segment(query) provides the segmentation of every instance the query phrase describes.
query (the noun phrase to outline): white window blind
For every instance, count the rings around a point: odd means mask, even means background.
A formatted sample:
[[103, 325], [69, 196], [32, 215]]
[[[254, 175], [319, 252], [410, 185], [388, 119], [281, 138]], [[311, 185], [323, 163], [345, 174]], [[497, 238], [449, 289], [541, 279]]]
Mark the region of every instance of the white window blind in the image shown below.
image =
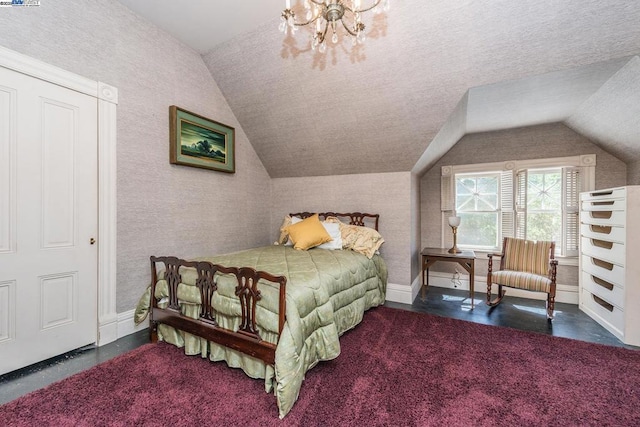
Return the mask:
[[578, 256], [579, 252], [579, 195], [581, 191], [581, 175], [579, 167], [565, 167], [563, 170], [563, 218], [564, 240], [562, 250], [562, 254], [566, 256]]
[[454, 196], [453, 177], [451, 174], [447, 175], [442, 174], [441, 183], [441, 211], [446, 211], [450, 212], [454, 210], [453, 204]]
[[516, 227], [515, 228], [515, 237], [521, 239], [526, 238], [526, 233], [527, 219], [526, 215], [527, 199], [527, 182], [528, 174], [526, 169], [518, 171], [516, 175], [515, 192]]
[[514, 237], [515, 233], [515, 214], [514, 191], [514, 172], [510, 170], [501, 172], [500, 195], [501, 217], [501, 234], [498, 241], [501, 241], [503, 237]]

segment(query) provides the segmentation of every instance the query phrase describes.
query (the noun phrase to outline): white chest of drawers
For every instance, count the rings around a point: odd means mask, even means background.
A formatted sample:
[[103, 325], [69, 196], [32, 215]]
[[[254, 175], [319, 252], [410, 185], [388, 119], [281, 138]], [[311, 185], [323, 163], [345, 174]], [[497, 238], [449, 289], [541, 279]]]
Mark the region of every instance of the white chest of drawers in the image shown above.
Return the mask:
[[580, 198], [580, 288], [579, 299], [580, 309], [590, 316], [626, 344], [640, 346], [640, 185], [622, 187], [581, 193]]

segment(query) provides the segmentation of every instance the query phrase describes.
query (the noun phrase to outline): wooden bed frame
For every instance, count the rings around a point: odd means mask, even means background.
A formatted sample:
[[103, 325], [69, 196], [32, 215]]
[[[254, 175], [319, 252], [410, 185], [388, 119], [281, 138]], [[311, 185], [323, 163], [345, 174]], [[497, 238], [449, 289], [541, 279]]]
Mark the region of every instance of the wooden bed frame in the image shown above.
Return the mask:
[[[258, 287], [260, 279], [275, 284], [279, 287], [278, 328], [278, 337], [281, 333], [286, 319], [286, 277], [273, 275], [264, 271], [258, 271], [249, 267], [226, 267], [205, 261], [189, 261], [170, 256], [158, 257], [150, 256], [152, 278], [151, 291], [150, 328], [151, 342], [157, 342], [158, 338], [157, 332], [158, 324], [162, 323], [183, 331], [241, 352], [261, 360], [270, 365], [275, 365], [276, 344], [261, 340], [256, 324], [256, 306], [261, 297], [261, 293]], [[216, 323], [214, 310], [211, 305], [212, 296], [217, 289], [217, 273], [236, 275], [237, 282], [235, 293], [239, 298], [242, 316], [241, 325], [237, 331], [226, 329]], [[195, 319], [183, 315], [180, 310], [177, 293], [178, 286], [181, 281], [180, 268], [195, 268], [197, 273], [196, 285], [200, 291], [201, 303], [199, 318]], [[378, 230], [379, 215], [364, 213], [345, 213], [325, 212], [318, 215], [323, 219], [332, 216], [340, 218], [348, 218], [351, 225], [365, 226], [365, 220], [373, 222], [374, 228]], [[160, 308], [155, 297], [156, 284], [158, 280], [157, 263], [164, 263], [164, 276], [168, 286], [168, 304], [166, 308]], [[304, 218], [314, 215], [313, 213], [303, 212], [289, 215]]]

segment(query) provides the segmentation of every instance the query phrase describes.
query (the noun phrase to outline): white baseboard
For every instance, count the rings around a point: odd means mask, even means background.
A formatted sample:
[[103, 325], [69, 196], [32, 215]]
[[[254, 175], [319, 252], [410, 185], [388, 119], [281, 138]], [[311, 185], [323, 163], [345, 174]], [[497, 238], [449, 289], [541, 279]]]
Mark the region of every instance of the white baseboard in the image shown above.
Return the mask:
[[104, 345], [131, 334], [148, 328], [149, 324], [148, 317], [145, 321], [138, 325], [135, 324], [134, 320], [135, 308], [126, 312], [118, 313], [116, 321], [108, 324], [101, 325], [100, 330], [100, 336], [98, 344], [100, 346]]
[[149, 328], [148, 316], [141, 324], [137, 325], [135, 324], [134, 319], [135, 310], [133, 309], [126, 312], [118, 314], [118, 338]]
[[113, 315], [106, 318], [105, 317], [101, 318], [99, 322], [98, 339], [98, 346], [104, 345], [114, 341], [118, 338], [117, 333], [117, 324], [118, 322], [117, 315]]
[[[462, 276], [459, 278], [460, 286], [455, 287], [452, 282], [452, 274], [443, 272], [429, 272], [429, 285], [432, 286], [453, 289], [469, 290], [469, 281], [468, 276]], [[556, 293], [556, 302], [572, 304], [578, 304], [579, 296], [578, 287], [569, 285], [557, 284]], [[546, 300], [546, 294], [539, 292], [533, 292], [512, 288], [504, 288], [509, 296], [531, 299], [542, 300]], [[474, 293], [486, 293], [486, 278], [475, 276], [474, 281]], [[492, 293], [497, 294], [497, 286], [493, 285]]]
[[420, 276], [416, 277], [411, 286], [403, 285], [392, 283], [387, 283], [386, 300], [390, 301], [407, 304], [412, 304], [420, 289], [420, 281], [419, 283]]

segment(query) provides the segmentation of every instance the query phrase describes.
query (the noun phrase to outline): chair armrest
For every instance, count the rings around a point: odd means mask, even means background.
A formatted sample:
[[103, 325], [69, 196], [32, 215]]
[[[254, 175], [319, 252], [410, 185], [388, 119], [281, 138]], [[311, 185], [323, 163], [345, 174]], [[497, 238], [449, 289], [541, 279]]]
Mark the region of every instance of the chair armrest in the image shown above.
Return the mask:
[[503, 255], [502, 254], [494, 253], [488, 253], [487, 255], [488, 259], [487, 270], [488, 278], [488, 282], [492, 281], [491, 280], [491, 276], [493, 269], [493, 257], [495, 256], [500, 258], [501, 259]]

